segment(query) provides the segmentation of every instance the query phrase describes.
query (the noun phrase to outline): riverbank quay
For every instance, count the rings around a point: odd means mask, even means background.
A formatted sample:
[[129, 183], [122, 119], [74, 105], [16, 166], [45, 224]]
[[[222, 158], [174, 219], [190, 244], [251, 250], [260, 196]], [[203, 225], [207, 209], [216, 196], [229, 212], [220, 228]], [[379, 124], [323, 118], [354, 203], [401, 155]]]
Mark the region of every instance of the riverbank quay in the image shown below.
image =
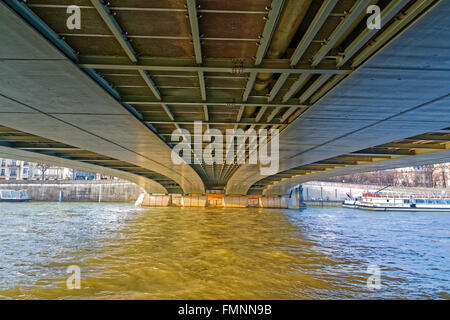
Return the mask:
[[32, 201], [58, 201], [89, 202], [115, 202], [134, 203], [142, 191], [140, 187], [133, 183], [122, 180], [59, 180], [51, 181], [43, 180], [10, 180], [6, 181], [0, 181], [0, 190], [27, 190]]
[[[316, 181], [307, 182], [291, 190], [287, 195], [236, 195], [214, 194], [147, 194], [136, 184], [122, 180], [66, 180], [44, 181], [10, 180], [8, 181], [0, 181], [0, 190], [26, 190], [33, 201], [59, 201], [82, 202], [112, 202], [135, 203], [140, 206], [147, 207], [163, 207], [168, 206], [191, 207], [254, 208], [274, 208], [299, 209], [307, 206], [318, 207], [340, 206], [343, 200], [349, 195], [355, 196], [364, 192], [374, 192], [386, 186], [352, 184]], [[450, 189], [423, 188], [413, 187], [390, 187], [385, 190], [396, 192], [431, 194], [450, 194]]]

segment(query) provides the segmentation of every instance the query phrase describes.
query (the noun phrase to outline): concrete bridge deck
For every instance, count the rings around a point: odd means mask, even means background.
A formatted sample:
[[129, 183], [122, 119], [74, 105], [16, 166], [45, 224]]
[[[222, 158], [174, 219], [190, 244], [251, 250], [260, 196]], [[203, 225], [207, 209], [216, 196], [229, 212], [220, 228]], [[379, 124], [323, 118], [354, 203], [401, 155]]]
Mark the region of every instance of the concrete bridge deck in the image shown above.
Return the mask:
[[[266, 193], [281, 194], [297, 183], [328, 176], [432, 162], [448, 161], [450, 136], [449, 106], [450, 22], [450, 4], [444, 1], [422, 0], [376, 1], [372, 0], [314, 1], [307, 0], [183, 1], [111, 1], [109, 6], [98, 0], [31, 0], [26, 2], [6, 0], [0, 3], [0, 126], [0, 151], [6, 156], [43, 161], [99, 172], [107, 172], [139, 183], [150, 192], [204, 193], [212, 189], [223, 189], [229, 194]], [[172, 164], [170, 135], [177, 127], [192, 131], [194, 121], [203, 121], [203, 129], [280, 129], [280, 173], [262, 177], [257, 165], [217, 164], [188, 164], [176, 165]], [[67, 30], [67, 5], [80, 5], [82, 29]], [[377, 4], [381, 9], [381, 30], [366, 28], [367, 6]]]

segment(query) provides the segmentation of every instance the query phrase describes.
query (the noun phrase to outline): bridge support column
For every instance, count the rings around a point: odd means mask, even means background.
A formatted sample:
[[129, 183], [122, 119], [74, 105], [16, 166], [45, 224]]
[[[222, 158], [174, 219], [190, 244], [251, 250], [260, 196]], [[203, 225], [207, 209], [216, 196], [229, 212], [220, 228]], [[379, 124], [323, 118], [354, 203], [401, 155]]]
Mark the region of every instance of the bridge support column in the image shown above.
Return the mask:
[[304, 208], [308, 207], [307, 206], [304, 200], [303, 193], [303, 189], [302, 185], [299, 185], [297, 189], [298, 199], [299, 207], [300, 209]]
[[223, 206], [226, 208], [247, 208], [249, 205], [247, 196], [235, 195], [231, 195], [233, 196], [225, 196], [223, 199]]
[[289, 196], [283, 196], [285, 199], [288, 208], [291, 209], [301, 209], [306, 207], [303, 196], [303, 187], [300, 185], [290, 189]]
[[206, 207], [208, 199], [207, 196], [203, 195], [186, 195], [181, 197], [181, 205], [184, 207]]
[[154, 195], [146, 193], [145, 193], [141, 204], [139, 205], [146, 207], [165, 207], [170, 205], [171, 203], [171, 196], [169, 195]]
[[260, 206], [264, 208], [288, 208], [287, 202], [287, 198], [286, 198], [282, 196], [264, 196], [260, 198]]

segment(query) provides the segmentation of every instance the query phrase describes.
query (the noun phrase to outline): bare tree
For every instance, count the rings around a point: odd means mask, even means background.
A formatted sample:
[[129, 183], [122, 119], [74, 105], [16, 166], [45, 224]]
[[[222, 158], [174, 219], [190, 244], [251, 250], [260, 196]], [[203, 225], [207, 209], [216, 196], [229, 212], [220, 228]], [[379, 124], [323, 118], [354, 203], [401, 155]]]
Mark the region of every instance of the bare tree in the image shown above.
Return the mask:
[[440, 166], [441, 172], [442, 186], [443, 188], [447, 188], [447, 173], [449, 168], [449, 164], [441, 164]]
[[384, 186], [387, 185], [397, 186], [420, 187], [433, 187], [439, 185], [445, 188], [447, 185], [447, 173], [450, 168], [450, 164], [442, 164], [438, 165], [429, 165], [417, 166], [412, 168], [394, 169], [385, 170], [374, 172], [358, 173], [325, 179], [325, 181], [331, 181], [342, 182], [343, 180], [347, 183], [380, 185]]
[[37, 166], [40, 171], [40, 177], [41, 179], [39, 180], [45, 180], [45, 175], [46, 171], [50, 168], [50, 165], [45, 164], [41, 163], [38, 163]]
[[433, 174], [434, 176], [435, 166], [433, 165], [423, 165], [425, 177], [425, 182], [427, 187], [433, 187], [434, 185], [434, 179]]

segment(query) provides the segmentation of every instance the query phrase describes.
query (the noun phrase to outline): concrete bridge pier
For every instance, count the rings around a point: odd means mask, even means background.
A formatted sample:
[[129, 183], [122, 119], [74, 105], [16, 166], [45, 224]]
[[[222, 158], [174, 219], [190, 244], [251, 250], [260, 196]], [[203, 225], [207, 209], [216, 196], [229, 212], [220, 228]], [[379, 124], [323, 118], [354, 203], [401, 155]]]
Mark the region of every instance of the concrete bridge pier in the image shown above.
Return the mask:
[[267, 208], [281, 208], [298, 209], [306, 207], [306, 205], [303, 200], [303, 189], [301, 185], [291, 188], [288, 194], [282, 195], [267, 195], [257, 196], [235, 195], [223, 195], [209, 194], [205, 195], [197, 194], [186, 195], [176, 194], [152, 194], [144, 193], [142, 199], [137, 201], [136, 205], [147, 207], [164, 207], [172, 205], [174, 206], [189, 207], [213, 207], [236, 208], [246, 208], [250, 207]]
[[167, 206], [171, 205], [171, 196], [169, 195], [165, 195], [151, 194], [145, 193], [142, 201], [139, 206], [152, 207], [167, 207]]
[[284, 195], [285, 200], [288, 208], [291, 209], [299, 209], [306, 208], [306, 205], [304, 201], [303, 194], [303, 189], [302, 185], [299, 185], [289, 190], [288, 196]]

